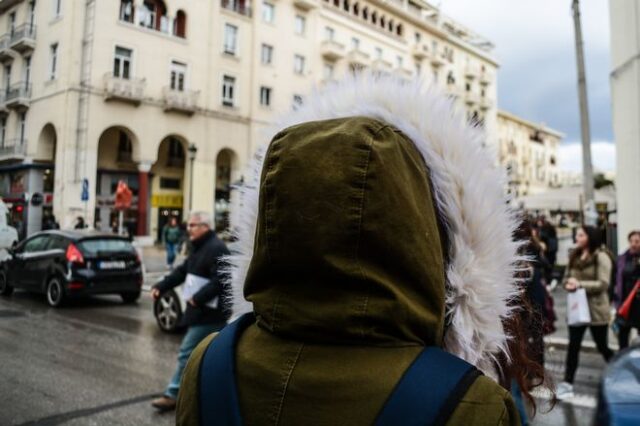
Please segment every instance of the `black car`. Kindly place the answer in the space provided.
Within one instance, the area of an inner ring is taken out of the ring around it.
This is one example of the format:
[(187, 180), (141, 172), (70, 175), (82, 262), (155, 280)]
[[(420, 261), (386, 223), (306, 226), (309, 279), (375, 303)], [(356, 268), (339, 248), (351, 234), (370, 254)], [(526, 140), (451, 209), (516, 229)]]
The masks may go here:
[(67, 298), (99, 294), (119, 294), (126, 303), (133, 303), (140, 297), (143, 278), (141, 264), (138, 254), (128, 239), (116, 235), (81, 231), (45, 231), (33, 235), (20, 243), (10, 251), (10, 258), (0, 265), (0, 295), (10, 295), (15, 287), (45, 294), (48, 304), (58, 308)]

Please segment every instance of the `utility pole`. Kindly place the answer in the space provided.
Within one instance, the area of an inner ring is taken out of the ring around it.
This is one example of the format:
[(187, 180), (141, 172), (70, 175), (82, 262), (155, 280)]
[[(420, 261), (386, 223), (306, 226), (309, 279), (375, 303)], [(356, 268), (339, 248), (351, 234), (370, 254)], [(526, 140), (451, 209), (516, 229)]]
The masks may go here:
[(591, 145), (590, 126), (586, 82), (586, 75), (584, 61), (583, 43), (580, 16), (580, 9), (579, 0), (572, 0), (572, 5), (575, 31), (576, 53), (576, 57), (578, 76), (578, 87), (580, 114), (583, 163), (583, 180), (584, 202), (584, 221), (585, 225), (595, 226), (597, 218), (597, 214), (595, 210), (593, 171), (591, 157)]

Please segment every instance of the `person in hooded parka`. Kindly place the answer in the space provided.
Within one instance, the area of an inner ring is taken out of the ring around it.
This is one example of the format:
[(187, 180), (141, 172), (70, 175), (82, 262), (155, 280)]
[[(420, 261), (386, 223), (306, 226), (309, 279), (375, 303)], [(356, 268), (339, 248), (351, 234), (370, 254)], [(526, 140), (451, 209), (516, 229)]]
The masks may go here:
[[(510, 303), (518, 293), (514, 278), (518, 244), (511, 238), (517, 222), (503, 197), (502, 176), (484, 145), (483, 131), (468, 124), (450, 99), (420, 85), (387, 78), (360, 75), (315, 94), (277, 126), (265, 152), (256, 159), (254, 177), (243, 188), (239, 226), (230, 273), (234, 290), (233, 317), (252, 312), (251, 322), (236, 343), (233, 368), (242, 425), (373, 425), (401, 379), (425, 347), (436, 346), (470, 363), (483, 373), (469, 385), (446, 420), (447, 425), (518, 425), (520, 419), (510, 394), (498, 384), (501, 375), (496, 359), (510, 359), (504, 324), (514, 312)], [(207, 337), (193, 353), (186, 368), (178, 402), (177, 425), (202, 425), (202, 409), (213, 402), (200, 392), (202, 383), (216, 380), (201, 374), (203, 355), (216, 342), (216, 334)], [(421, 387), (437, 387), (438, 383), (422, 383)]]

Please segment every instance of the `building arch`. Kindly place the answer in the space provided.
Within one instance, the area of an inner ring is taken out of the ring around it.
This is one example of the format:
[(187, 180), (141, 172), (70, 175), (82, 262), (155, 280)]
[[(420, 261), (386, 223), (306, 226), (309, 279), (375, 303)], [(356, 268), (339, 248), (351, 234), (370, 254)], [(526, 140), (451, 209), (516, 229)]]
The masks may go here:
[(55, 162), (56, 149), (57, 143), (57, 133), (55, 127), (52, 123), (46, 123), (43, 127), (39, 135), (34, 159), (38, 161), (46, 161)]

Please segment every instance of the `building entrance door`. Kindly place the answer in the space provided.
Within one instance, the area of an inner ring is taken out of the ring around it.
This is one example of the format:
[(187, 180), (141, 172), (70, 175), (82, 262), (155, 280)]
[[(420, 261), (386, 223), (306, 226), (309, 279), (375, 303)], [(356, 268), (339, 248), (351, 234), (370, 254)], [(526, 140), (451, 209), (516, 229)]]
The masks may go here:
[(167, 207), (158, 207), (158, 222), (157, 241), (162, 243), (162, 231), (165, 225), (169, 223), (169, 219), (176, 216), (179, 226), (182, 224), (182, 209), (179, 209)]

